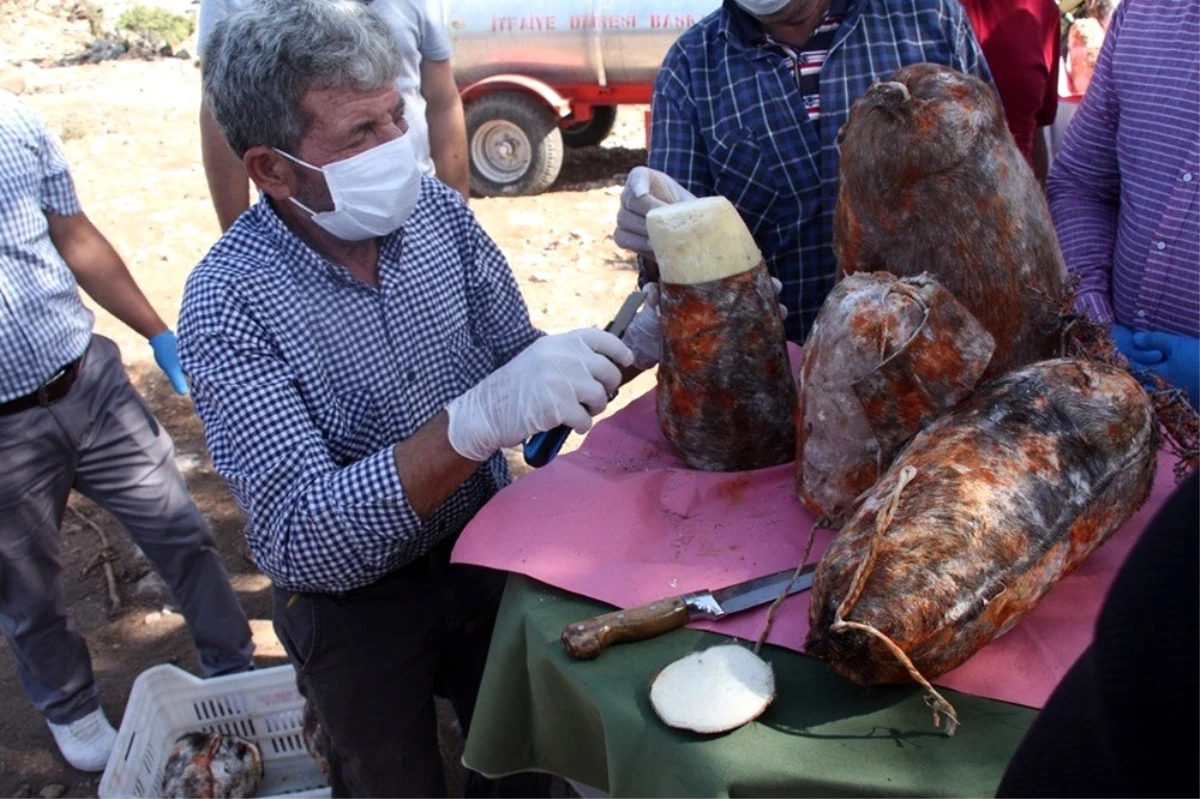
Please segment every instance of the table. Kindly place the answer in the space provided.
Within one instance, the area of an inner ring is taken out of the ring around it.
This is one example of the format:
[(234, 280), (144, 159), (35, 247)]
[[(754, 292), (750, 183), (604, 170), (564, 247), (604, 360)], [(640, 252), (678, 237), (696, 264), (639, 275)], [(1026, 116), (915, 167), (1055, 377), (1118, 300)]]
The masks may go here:
[(916, 686), (856, 687), (809, 657), (771, 645), (761, 653), (775, 668), (778, 697), (761, 719), (725, 735), (705, 736), (669, 729), (653, 714), (646, 692), (655, 671), (687, 653), (731, 640), (715, 633), (683, 629), (650, 640), (614, 646), (593, 662), (570, 660), (558, 640), (565, 625), (612, 608), (514, 573), (508, 580), (464, 756), (468, 766), (493, 776), (537, 768), (607, 791), (611, 796), (992, 796), (1009, 758), (1036, 714), (1034, 709), (945, 690), (963, 724), (952, 739), (932, 727), (931, 714)]

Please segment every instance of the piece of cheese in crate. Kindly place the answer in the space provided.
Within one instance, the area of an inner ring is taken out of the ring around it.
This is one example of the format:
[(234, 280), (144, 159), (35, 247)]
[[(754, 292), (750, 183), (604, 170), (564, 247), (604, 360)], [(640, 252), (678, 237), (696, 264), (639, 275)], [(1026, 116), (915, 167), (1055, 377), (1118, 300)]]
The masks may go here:
[(121, 723), (114, 751), (100, 782), (98, 793), (102, 799), (121, 797), (156, 797), (164, 795), (163, 777), (170, 751), (182, 734), (193, 732), (218, 732), (252, 741), (261, 753), (263, 773), (257, 796), (327, 797), (331, 794), (319, 766), (306, 750), (302, 735), (304, 700), (297, 689), (295, 670), (288, 665), (205, 679), (201, 679), (173, 665), (165, 664), (148, 669), (135, 680)]

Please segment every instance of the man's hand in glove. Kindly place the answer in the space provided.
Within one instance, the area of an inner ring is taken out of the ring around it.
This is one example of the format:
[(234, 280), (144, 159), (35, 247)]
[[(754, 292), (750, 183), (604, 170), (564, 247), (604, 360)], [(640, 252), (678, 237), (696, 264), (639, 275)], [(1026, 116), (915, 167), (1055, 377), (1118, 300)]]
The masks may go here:
[(149, 339), (149, 343), (158, 365), (170, 381), (177, 394), (184, 395), (189, 394), (189, 387), (179, 359), (176, 335), (171, 330), (166, 330)]
[[(1145, 364), (1143, 368), (1186, 392), (1192, 407), (1196, 408), (1200, 393), (1200, 339), (1161, 331), (1138, 331), (1133, 334), (1133, 345), (1139, 353), (1146, 353), (1146, 358), (1141, 360), (1134, 356), (1129, 357), (1138, 364)], [(1148, 363), (1148, 358), (1158, 355), (1156, 362)]]
[(1142, 370), (1149, 366), (1160, 363), (1164, 358), (1163, 353), (1156, 350), (1143, 350), (1136, 346), (1134, 339), (1135, 331), (1125, 326), (1114, 322), (1111, 326), (1111, 334), (1119, 352), (1127, 358), (1135, 371)]
[(662, 324), (658, 309), (660, 296), (659, 285), (654, 282), (649, 282), (642, 287), (645, 297), (644, 305), (627, 328), (622, 338), (633, 354), (633, 367), (643, 370), (652, 368), (661, 360), (662, 338)]
[(653, 255), (648, 237), (645, 217), (648, 212), (655, 208), (694, 198), (693, 194), (663, 172), (639, 166), (630, 172), (621, 195), (621, 205), (617, 218), (617, 226), (613, 236), (618, 247), (643, 255)]
[[(657, 282), (648, 282), (641, 288), (646, 296), (644, 305), (627, 329), (622, 339), (634, 354), (633, 367), (644, 370), (654, 367), (661, 360), (662, 342), (662, 324), (659, 312), (660, 290)], [(777, 299), (781, 291), (783, 285), (779, 280), (771, 278)], [(787, 308), (780, 303), (779, 308), (782, 319), (787, 317)]]
[(471, 460), (484, 461), (501, 447), (514, 446), (534, 434), (566, 424), (581, 434), (591, 428), (592, 416), (603, 411), (621, 383), (621, 367), (630, 366), (635, 358), (629, 348), (613, 335), (592, 327), (540, 338), (499, 369), (447, 405), (449, 417), (448, 435), (451, 446), (460, 455)]

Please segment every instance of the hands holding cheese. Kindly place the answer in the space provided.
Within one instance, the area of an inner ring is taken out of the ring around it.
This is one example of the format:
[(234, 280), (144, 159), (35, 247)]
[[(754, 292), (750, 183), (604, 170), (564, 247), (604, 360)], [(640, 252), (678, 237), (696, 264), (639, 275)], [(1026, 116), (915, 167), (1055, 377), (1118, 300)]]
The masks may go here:
[(655, 208), (695, 198), (693, 194), (663, 172), (639, 166), (630, 172), (621, 196), (614, 241), (619, 247), (646, 256), (654, 256), (648, 236), (645, 217), (648, 212)]
[[(638, 165), (631, 171), (622, 192), (613, 239), (618, 246), (643, 256), (654, 257), (647, 231), (646, 214), (653, 209), (695, 198), (693, 194), (665, 173)], [(658, 363), (661, 347), (661, 322), (658, 315), (659, 290), (657, 283), (648, 283), (642, 288), (647, 294), (645, 306), (623, 338), (635, 354), (634, 366), (641, 369), (648, 369)], [(772, 277), (777, 297), (782, 288), (781, 281)], [(786, 318), (788, 309), (780, 304), (781, 317)]]
[(617, 337), (597, 329), (586, 328), (540, 338), (503, 366), (448, 404), (449, 421), (448, 436), (451, 445), (462, 457), (483, 462), (499, 448), (516, 445), (535, 433), (552, 429), (565, 423), (581, 434), (591, 428), (592, 416), (606, 409), (609, 396), (615, 393), (622, 380), (620, 368), (630, 366), (634, 360), (634, 353)]

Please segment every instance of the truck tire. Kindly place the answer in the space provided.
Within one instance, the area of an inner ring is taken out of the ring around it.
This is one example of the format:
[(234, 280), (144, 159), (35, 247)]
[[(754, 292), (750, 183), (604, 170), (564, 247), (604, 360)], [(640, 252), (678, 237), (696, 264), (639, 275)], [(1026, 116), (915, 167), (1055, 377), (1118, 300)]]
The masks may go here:
[(549, 187), (558, 176), (562, 166), (564, 150), (562, 135), (554, 111), (534, 98), (519, 92), (495, 92), (469, 104), (465, 111), (470, 168), (470, 189), (479, 196), (517, 196), (537, 194)]
[(616, 106), (592, 106), (593, 117), (585, 122), (562, 129), (563, 143), (568, 147), (578, 147), (599, 145), (612, 131), (615, 125), (617, 110)]

